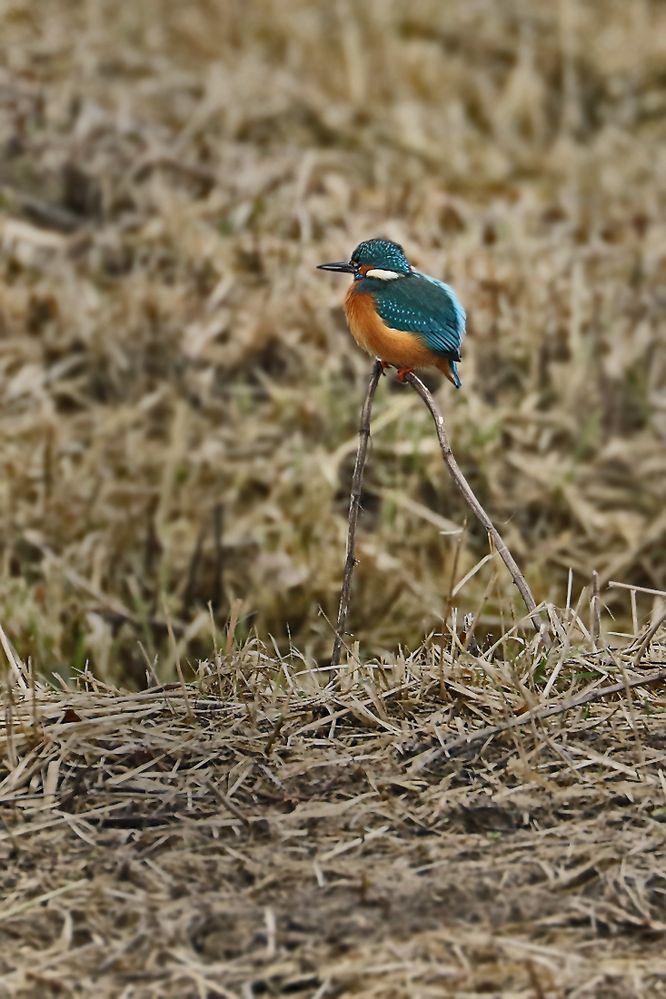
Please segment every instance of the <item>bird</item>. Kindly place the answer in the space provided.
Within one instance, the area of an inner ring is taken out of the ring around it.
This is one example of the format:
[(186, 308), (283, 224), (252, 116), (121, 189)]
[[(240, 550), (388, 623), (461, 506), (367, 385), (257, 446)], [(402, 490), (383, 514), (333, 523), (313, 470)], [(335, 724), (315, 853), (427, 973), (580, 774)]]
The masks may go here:
[(388, 239), (374, 238), (360, 243), (354, 250), (349, 260), (319, 264), (318, 269), (352, 274), (353, 279), (345, 297), (345, 313), (350, 332), (360, 347), (381, 361), (383, 370), (392, 366), (398, 368), (398, 379), (403, 382), (416, 369), (434, 367), (440, 370), (458, 390), (462, 385), (457, 366), (461, 359), (461, 344), (465, 331), (466, 313), (452, 288), (440, 280), (414, 269), (409, 262), (401, 245)]

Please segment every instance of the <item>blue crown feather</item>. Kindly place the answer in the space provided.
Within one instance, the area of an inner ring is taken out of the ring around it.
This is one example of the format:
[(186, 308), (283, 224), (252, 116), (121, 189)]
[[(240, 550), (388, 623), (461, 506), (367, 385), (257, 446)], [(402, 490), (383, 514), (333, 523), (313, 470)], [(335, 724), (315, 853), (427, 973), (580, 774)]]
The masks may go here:
[(352, 262), (361, 265), (367, 265), (379, 269), (391, 270), (403, 274), (411, 273), (411, 267), (401, 246), (393, 241), (377, 238), (360, 243), (353, 252), (351, 258)]

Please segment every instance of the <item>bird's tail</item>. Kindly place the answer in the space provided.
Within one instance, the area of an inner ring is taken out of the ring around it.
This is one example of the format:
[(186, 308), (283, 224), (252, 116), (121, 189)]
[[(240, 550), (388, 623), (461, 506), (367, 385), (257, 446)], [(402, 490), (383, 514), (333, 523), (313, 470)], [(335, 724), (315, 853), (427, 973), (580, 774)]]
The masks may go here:
[(456, 362), (450, 359), (442, 359), (437, 365), (438, 369), (446, 376), (448, 380), (452, 382), (456, 389), (460, 389), (462, 385), (462, 382), (459, 376)]

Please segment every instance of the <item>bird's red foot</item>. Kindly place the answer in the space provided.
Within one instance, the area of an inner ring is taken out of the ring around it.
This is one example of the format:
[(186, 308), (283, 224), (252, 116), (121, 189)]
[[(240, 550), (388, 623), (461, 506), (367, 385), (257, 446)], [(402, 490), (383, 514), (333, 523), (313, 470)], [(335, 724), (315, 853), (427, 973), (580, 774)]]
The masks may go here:
[(382, 371), (382, 374), (385, 374), (387, 369), (392, 365), (388, 364), (390, 363), (383, 360), (379, 359)]
[(400, 367), (397, 373), (398, 380), (403, 384), (406, 380), (406, 379), (409, 374), (413, 374), (413, 369), (408, 367)]

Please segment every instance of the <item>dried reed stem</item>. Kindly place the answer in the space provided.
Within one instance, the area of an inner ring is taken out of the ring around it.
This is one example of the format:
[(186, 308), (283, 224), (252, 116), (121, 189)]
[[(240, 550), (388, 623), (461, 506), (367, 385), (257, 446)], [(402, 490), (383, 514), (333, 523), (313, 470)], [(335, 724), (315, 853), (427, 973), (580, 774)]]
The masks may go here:
[(370, 419), (375, 392), (383, 370), (381, 362), (377, 359), (373, 367), (362, 409), (359, 428), (359, 441), (352, 481), (349, 512), (346, 554), (334, 642), (331, 657), (331, 666), (335, 669), (339, 664), (341, 651), (348, 616), (352, 576), (355, 563), (355, 537), (362, 492), (362, 486), (370, 434)]
[(590, 613), (591, 617), (590, 626), (590, 630), (592, 642), (592, 651), (597, 652), (600, 647), (601, 625), (601, 609), (599, 585), (599, 574), (595, 569), (592, 574), (592, 593), (590, 607)]
[(509, 571), (522, 597), (528, 611), (531, 623), (543, 640), (547, 643), (548, 627), (539, 612), (529, 585), (499, 532), (477, 498), (458, 465), (450, 446), (443, 416), (434, 398), (425, 385), (414, 373), (409, 373), (405, 379), (420, 396), (432, 415), (434, 421), (443, 459), (456, 485), (470, 508), (492, 539), (496, 549)]
[(534, 722), (539, 722), (614, 694), (626, 692), (633, 689), (663, 682), (666, 678), (666, 669), (659, 669), (653, 673), (629, 680), (625, 676), (621, 682), (592, 689), (570, 699), (547, 707), (539, 706), (500, 724), (486, 727), (476, 732), (464, 734), (445, 743), (439, 742), (435, 747), (424, 752), (418, 747), (414, 754), (408, 773), (418, 772), (436, 761), (461, 749), (469, 750), (473, 746), (487, 742), (498, 735)]

